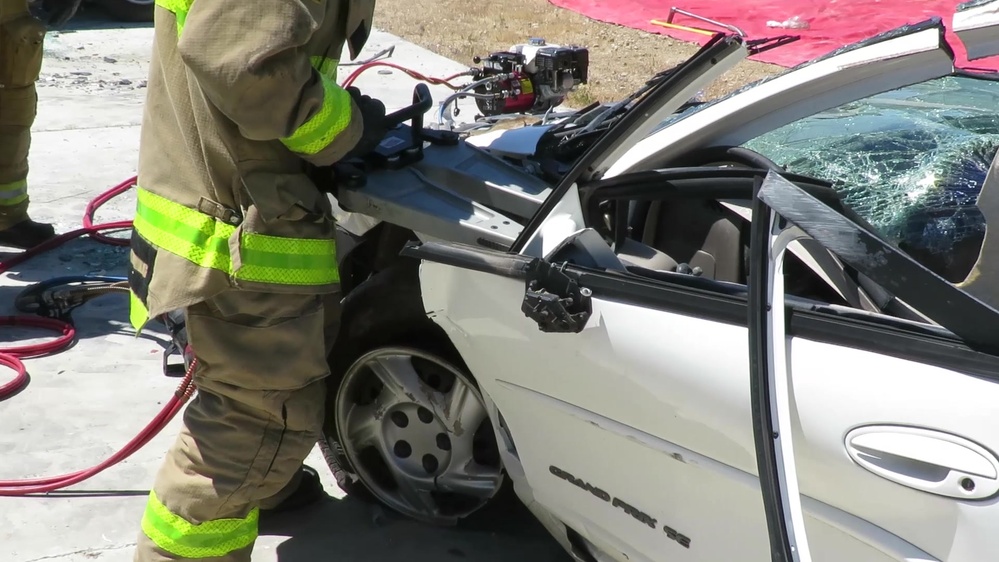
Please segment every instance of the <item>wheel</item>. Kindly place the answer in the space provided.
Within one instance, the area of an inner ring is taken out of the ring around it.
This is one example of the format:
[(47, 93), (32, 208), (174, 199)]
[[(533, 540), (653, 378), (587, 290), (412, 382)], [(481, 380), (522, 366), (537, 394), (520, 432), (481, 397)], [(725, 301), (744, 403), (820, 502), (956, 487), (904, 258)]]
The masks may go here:
[(116, 20), (130, 22), (152, 22), (154, 18), (154, 8), (155, 4), (154, 0), (94, 0), (98, 5)]
[(503, 475), (492, 430), (479, 389), (464, 372), (443, 356), (414, 347), (385, 346), (370, 350), (358, 358), (344, 375), (338, 390), (334, 406), (337, 434), (345, 458), (364, 486), (381, 502), (403, 515), (433, 524), (452, 525), (486, 505), (503, 484)]
[(494, 432), (480, 390), (446, 337), (422, 312), (422, 301), (411, 301), (418, 288), (412, 288), (411, 271), (384, 272), (381, 279), (370, 280), (344, 301), (343, 328), (331, 359), (326, 420), (321, 446), (341, 486), (350, 495), (368, 496), (406, 517), (434, 525), (453, 526), (487, 505), (504, 486), (504, 475)]

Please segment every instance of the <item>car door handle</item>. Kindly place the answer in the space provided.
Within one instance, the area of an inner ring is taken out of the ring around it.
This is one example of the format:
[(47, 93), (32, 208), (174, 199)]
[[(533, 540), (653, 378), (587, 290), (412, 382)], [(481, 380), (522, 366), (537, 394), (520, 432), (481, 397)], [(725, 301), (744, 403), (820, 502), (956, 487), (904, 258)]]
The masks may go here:
[(881, 477), (908, 487), (943, 496), (964, 499), (982, 499), (999, 492), (999, 459), (983, 447), (956, 435), (927, 429), (903, 426), (876, 425), (857, 428), (847, 434), (845, 441), (848, 454), (862, 467)]

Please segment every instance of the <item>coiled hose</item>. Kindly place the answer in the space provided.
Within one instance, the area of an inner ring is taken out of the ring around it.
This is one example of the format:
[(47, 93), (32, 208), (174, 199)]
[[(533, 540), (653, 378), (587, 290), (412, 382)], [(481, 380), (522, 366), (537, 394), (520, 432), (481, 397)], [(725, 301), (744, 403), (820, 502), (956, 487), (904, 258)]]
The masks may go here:
[[(73, 485), (89, 478), (126, 459), (147, 443), (173, 419), (196, 390), (191, 377), (198, 361), (194, 358), (172, 397), (155, 417), (128, 443), (108, 459), (90, 468), (66, 474), (49, 477), (0, 481), (0, 496), (23, 496), (50, 492)], [(46, 329), (60, 334), (54, 339), (40, 343), (0, 348), (0, 364), (14, 371), (15, 375), (11, 381), (0, 385), (0, 402), (22, 391), (30, 380), (22, 359), (52, 354), (66, 348), (74, 341), (76, 332), (72, 324), (64, 320), (34, 316), (0, 316), (0, 326), (17, 326)], [(93, 217), (99, 207), (136, 185), (136, 177), (132, 177), (97, 197), (87, 205), (83, 219), (83, 228), (68, 232), (0, 263), (0, 274), (23, 262), (73, 239), (87, 235), (102, 243), (119, 246), (128, 246), (130, 240), (105, 236), (102, 232), (128, 230), (133, 226), (131, 220), (94, 224)], [(52, 279), (37, 285), (19, 295), (19, 311), (30, 300), (26, 297), (54, 287), (76, 282), (95, 282), (99, 284), (77, 288), (81, 303), (105, 294), (129, 291), (125, 278), (112, 277), (76, 276)]]

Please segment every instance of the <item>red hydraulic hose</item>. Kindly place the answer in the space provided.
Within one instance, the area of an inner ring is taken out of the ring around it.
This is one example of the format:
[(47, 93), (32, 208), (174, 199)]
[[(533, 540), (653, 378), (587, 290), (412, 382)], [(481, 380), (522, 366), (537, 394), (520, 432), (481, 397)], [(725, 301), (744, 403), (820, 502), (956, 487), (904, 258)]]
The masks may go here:
[(171, 399), (155, 417), (144, 427), (142, 431), (121, 449), (109, 458), (91, 468), (59, 476), (7, 481), (0, 481), (0, 496), (22, 496), (50, 492), (76, 484), (101, 472), (130, 456), (147, 443), (173, 419), (194, 392), (195, 386), (192, 382), (192, 374), (197, 362), (195, 357), (180, 384)]
[[(14, 379), (10, 382), (0, 386), (0, 401), (21, 390), (28, 381), (28, 377), (21, 359), (55, 352), (67, 347), (75, 337), (75, 330), (71, 325), (52, 319), (18, 316), (0, 317), (0, 325), (19, 325), (44, 328), (61, 332), (62, 336), (54, 341), (41, 344), (9, 348), (0, 348), (0, 363), (16, 371)], [(116, 244), (129, 241), (105, 237), (97, 238), (102, 231), (131, 228), (132, 221), (120, 221), (96, 225), (92, 224), (92, 217), (97, 208), (134, 185), (137, 178), (133, 177), (99, 196), (87, 206), (83, 221), (85, 227), (62, 234), (41, 244), (0, 262), (0, 274), (44, 252), (59, 246), (68, 241), (84, 235), (91, 235), (101, 242)]]
[(61, 333), (60, 337), (44, 343), (9, 347), (0, 347), (0, 356), (5, 355), (21, 359), (41, 356), (57, 352), (69, 346), (75, 337), (75, 329), (71, 324), (57, 319), (31, 316), (6, 316), (0, 318), (0, 326), (22, 326), (45, 329)]
[[(107, 191), (91, 201), (87, 206), (83, 218), (83, 227), (89, 229), (98, 229), (89, 233), (91, 237), (100, 242), (111, 245), (120, 246), (128, 246), (130, 242), (128, 239), (109, 237), (100, 233), (101, 230), (110, 229), (105, 227), (108, 225), (99, 225), (95, 227), (93, 220), (94, 215), (99, 208), (110, 200), (136, 185), (137, 177), (132, 177)], [(131, 221), (127, 221), (128, 225), (122, 228), (131, 228)]]
[[(177, 415), (196, 390), (192, 375), (198, 361), (194, 358), (173, 396), (155, 417), (129, 442), (112, 456), (91, 468), (57, 476), (4, 481), (0, 481), (0, 496), (21, 496), (51, 492), (82, 482), (129, 457), (152, 439)], [(0, 325), (17, 325), (48, 329), (59, 332), (60, 336), (54, 340), (39, 344), (0, 348), (0, 365), (15, 370), (14, 380), (0, 385), (0, 400), (20, 391), (28, 381), (27, 371), (20, 358), (35, 357), (59, 351), (71, 344), (75, 337), (75, 330), (71, 324), (53, 319), (18, 316), (0, 317)], [(98, 224), (93, 223), (95, 212), (114, 197), (135, 186), (138, 178), (132, 177), (98, 196), (87, 205), (83, 218), (83, 227), (60, 235), (46, 242), (0, 262), (0, 274), (44, 252), (59, 246), (70, 240), (87, 235), (101, 243), (118, 246), (130, 246), (129, 239), (107, 237), (102, 232), (132, 229), (132, 221), (127, 220)], [(344, 82), (343, 87), (349, 86), (361, 73), (375, 66), (385, 66), (397, 69), (416, 79), (458, 90), (449, 81), (469, 73), (461, 73), (441, 79), (428, 77), (412, 70), (391, 63), (372, 62), (360, 66)]]
[[(23, 496), (54, 491), (81, 482), (127, 458), (147, 443), (172, 420), (195, 391), (192, 375), (197, 362), (195, 357), (171, 399), (151, 421), (130, 441), (111, 457), (91, 468), (57, 476), (17, 480), (0, 481), (0, 496)], [(0, 400), (23, 389), (28, 380), (27, 371), (21, 359), (54, 353), (70, 345), (75, 337), (75, 330), (71, 324), (54, 319), (24, 316), (0, 317), (0, 325), (42, 328), (59, 332), (60, 336), (54, 340), (37, 344), (0, 348), (0, 364), (14, 370), (16, 375), (13, 380), (0, 386)], [(125, 230), (132, 227), (132, 221), (118, 221), (95, 225), (92, 220), (96, 210), (112, 198), (135, 186), (136, 178), (132, 177), (97, 197), (87, 205), (83, 219), (83, 228), (65, 233), (9, 259), (0, 262), (0, 274), (25, 261), (70, 240), (87, 235), (102, 243), (120, 246), (129, 246), (129, 240), (103, 236), (100, 232)]]
[(85, 235), (89, 235), (99, 242), (115, 245), (125, 246), (129, 245), (129, 240), (107, 237), (100, 233), (107, 231), (118, 231), (132, 228), (132, 220), (118, 221), (94, 225), (92, 221), (94, 214), (98, 208), (112, 198), (135, 186), (137, 178), (134, 176), (100, 195), (87, 205), (83, 219), (83, 228), (64, 233), (41, 244), (0, 262), (0, 274), (44, 252), (59, 246), (68, 241)]
[(70, 345), (75, 337), (75, 329), (71, 324), (55, 319), (27, 316), (6, 316), (0, 318), (0, 326), (23, 326), (47, 329), (60, 333), (59, 337), (53, 340), (37, 344), (0, 348), (0, 364), (6, 366), (15, 371), (15, 376), (13, 380), (0, 386), (0, 401), (20, 391), (29, 381), (26, 369), (21, 359), (45, 355), (59, 351)]
[(22, 263), (44, 252), (60, 246), (70, 240), (86, 235), (90, 235), (109, 230), (119, 230), (131, 228), (132, 224), (131, 221), (119, 221), (117, 222), (106, 223), (90, 227), (85, 227), (62, 234), (28, 250), (0, 262), (0, 274), (7, 272), (13, 267)]
[(0, 399), (14, 394), (20, 390), (27, 384), (28, 380), (27, 372), (23, 363), (15, 356), (0, 353), (0, 364), (15, 371), (15, 376), (11, 381), (0, 385)]

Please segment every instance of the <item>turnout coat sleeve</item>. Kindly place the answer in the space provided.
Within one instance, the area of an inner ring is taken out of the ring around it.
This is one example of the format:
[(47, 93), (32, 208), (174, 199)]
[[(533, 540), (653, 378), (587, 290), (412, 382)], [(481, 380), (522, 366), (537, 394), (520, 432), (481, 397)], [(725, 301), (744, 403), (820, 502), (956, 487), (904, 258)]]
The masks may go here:
[[(185, 17), (177, 19), (181, 30), (178, 46), (179, 54), (209, 102), (230, 119), (247, 139), (262, 141), (280, 141), (291, 151), (318, 166), (330, 165), (343, 157), (358, 142), (363, 125), (360, 113), (349, 94), (335, 82), (337, 61), (316, 55), (313, 37), (320, 28), (330, 29), (330, 23), (323, 19), (347, 17), (338, 8), (327, 4), (339, 0), (194, 0)], [(331, 46), (342, 46), (342, 39), (332, 41)]]

